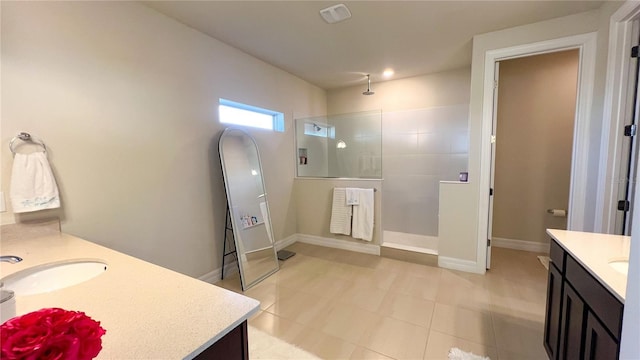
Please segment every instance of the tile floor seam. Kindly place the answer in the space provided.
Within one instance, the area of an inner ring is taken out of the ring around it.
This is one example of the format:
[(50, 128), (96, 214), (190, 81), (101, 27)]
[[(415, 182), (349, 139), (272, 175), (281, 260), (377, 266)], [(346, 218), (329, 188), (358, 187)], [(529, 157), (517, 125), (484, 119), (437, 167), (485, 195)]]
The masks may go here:
[[(444, 330), (439, 326), (435, 328), (432, 324), (431, 330), (432, 329), (435, 331), (466, 340), (471, 342), (478, 343), (488, 346), (496, 346), (496, 342), (495, 335), (493, 331), (493, 326), (491, 326), (490, 332), (493, 336), (492, 339), (491, 344), (487, 344), (482, 342), (477, 341), (477, 340), (462, 336), (455, 330)], [(443, 312), (447, 315), (446, 310), (447, 306), (456, 312), (462, 310), (472, 312), (479, 312), (477, 311), (459, 307), (454, 304), (439, 304), (446, 308), (441, 308), (441, 312)], [(434, 319), (436, 318), (435, 313), (437, 310), (437, 308), (434, 308)], [(485, 315), (490, 317), (490, 314), (483, 314)], [(485, 324), (482, 321), (481, 324)]]
[(378, 351), (365, 347), (362, 347), (370, 351), (380, 355), (394, 360), (398, 360), (397, 358), (393, 357), (383, 354)]
[(431, 335), (432, 330), (430, 327), (428, 330), (427, 338), (425, 342), (423, 350), (422, 359), (426, 359), (425, 358), (427, 355), (427, 349)]
[(388, 315), (382, 315), (383, 317), (387, 317), (404, 323), (406, 324), (415, 326), (429, 330), (430, 329), (430, 325), (429, 327), (426, 327), (422, 325), (414, 323), (411, 322), (403, 319), (398, 318)]
[[(366, 349), (370, 351), (375, 351), (373, 352), (379, 353), (372, 349), (368, 348), (363, 345), (358, 343), (359, 342), (354, 342), (344, 339), (340, 339), (343, 341), (348, 344), (350, 344), (356, 347), (361, 347)], [(325, 335), (333, 337), (337, 337), (335, 335), (328, 333), (321, 329), (318, 330), (318, 331)]]
[(304, 327), (310, 326), (309, 325), (298, 321), (295, 319), (290, 318), (280, 315), (276, 313), (270, 312), (266, 310), (262, 310), (263, 312), (267, 312), (273, 316), (277, 317), (277, 318), (285, 320), (301, 326)]
[(443, 335), (450, 336), (463, 341), (473, 343), (477, 345), (482, 346), (491, 347), (497, 349), (497, 346), (494, 346), (477, 342), (472, 340), (467, 339), (454, 335), (448, 334), (444, 332), (438, 330), (432, 329), (432, 331)]

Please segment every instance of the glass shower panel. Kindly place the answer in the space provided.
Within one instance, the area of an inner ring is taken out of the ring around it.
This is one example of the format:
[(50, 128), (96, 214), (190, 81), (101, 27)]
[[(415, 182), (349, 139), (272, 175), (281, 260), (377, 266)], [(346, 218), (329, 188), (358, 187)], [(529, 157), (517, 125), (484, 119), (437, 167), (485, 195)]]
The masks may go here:
[(366, 112), (299, 119), (296, 119), (297, 167), (297, 176), (302, 177), (351, 178), (361, 178), (380, 179), (382, 175), (382, 154), (381, 115), (380, 111)]

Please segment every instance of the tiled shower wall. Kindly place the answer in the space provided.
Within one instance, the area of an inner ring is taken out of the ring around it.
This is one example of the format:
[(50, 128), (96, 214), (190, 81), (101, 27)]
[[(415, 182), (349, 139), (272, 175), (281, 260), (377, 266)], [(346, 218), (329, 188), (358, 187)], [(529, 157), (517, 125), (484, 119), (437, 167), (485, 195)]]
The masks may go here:
[(468, 123), (469, 104), (456, 105), (413, 110), (382, 113), (383, 195), (382, 210), (384, 231), (394, 231), (429, 236), (438, 236), (438, 203), (439, 181), (458, 181), (460, 172), (467, 171), (469, 142)]

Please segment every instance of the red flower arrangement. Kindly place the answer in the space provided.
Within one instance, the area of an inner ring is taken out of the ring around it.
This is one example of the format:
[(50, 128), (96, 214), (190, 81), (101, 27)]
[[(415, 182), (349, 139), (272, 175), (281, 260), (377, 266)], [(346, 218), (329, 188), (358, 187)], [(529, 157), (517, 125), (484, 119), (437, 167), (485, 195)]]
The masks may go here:
[(1, 358), (9, 360), (20, 359), (57, 360), (70, 359), (87, 360), (95, 358), (103, 347), (101, 338), (107, 331), (100, 326), (100, 323), (87, 316), (84, 312), (66, 310), (58, 308), (46, 308), (7, 320), (0, 327)]

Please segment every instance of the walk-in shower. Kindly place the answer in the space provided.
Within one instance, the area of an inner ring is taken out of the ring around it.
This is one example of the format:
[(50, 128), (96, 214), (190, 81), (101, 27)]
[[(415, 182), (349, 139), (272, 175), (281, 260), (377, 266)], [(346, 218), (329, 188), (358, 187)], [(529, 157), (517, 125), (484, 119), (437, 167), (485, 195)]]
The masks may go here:
[(303, 178), (375, 179), (382, 180), (380, 185), (381, 209), (380, 224), (382, 246), (430, 254), (438, 254), (438, 241), (439, 186), (441, 181), (458, 181), (461, 172), (467, 172), (469, 140), (468, 133), (468, 105), (463, 104), (403, 111), (377, 111), (301, 119), (296, 119), (297, 176)]
[(461, 172), (466, 172), (468, 164), (468, 104), (382, 113), (383, 172), (382, 215), (383, 245), (401, 249), (437, 255), (438, 249), (438, 227), (439, 187), (440, 181), (457, 181)]

